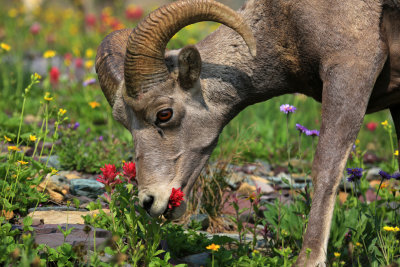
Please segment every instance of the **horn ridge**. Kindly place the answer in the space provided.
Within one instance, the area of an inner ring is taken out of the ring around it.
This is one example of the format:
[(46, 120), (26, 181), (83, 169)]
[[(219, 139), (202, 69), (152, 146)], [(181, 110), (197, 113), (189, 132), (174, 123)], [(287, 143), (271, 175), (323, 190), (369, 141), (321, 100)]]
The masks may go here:
[(160, 77), (168, 79), (169, 73), (164, 60), (164, 55), (167, 43), (177, 32), (186, 26), (195, 23), (203, 21), (212, 21), (221, 23), (231, 28), (240, 34), (247, 44), (252, 55), (254, 56), (256, 51), (256, 42), (251, 30), (240, 15), (228, 7), (220, 3), (213, 0), (181, 0), (163, 6), (152, 12), (139, 23), (129, 36), (126, 50), (124, 74), (127, 95), (131, 97), (135, 98), (141, 93), (141, 89), (150, 87), (158, 82)]

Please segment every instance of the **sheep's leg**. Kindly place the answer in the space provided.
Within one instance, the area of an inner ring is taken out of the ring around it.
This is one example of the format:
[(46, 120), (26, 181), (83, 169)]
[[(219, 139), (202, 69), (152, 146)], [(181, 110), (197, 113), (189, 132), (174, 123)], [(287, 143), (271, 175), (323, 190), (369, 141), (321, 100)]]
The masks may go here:
[[(381, 68), (376, 66), (383, 66), (383, 59), (366, 62), (362, 60), (346, 57), (341, 63), (335, 62), (326, 65), (321, 75), (324, 83), (322, 97), (322, 122), (319, 140), (312, 168), (312, 176), (314, 188), (314, 192), (307, 230), (304, 236), (302, 249), (296, 263), (297, 266), (326, 266), (327, 247), (332, 217), (338, 186), (341, 179), (348, 156), (362, 124), (371, 92), (377, 76)], [(374, 61), (378, 64), (370, 64)]]
[[(396, 132), (397, 140), (397, 145), (399, 152), (400, 150), (400, 106), (398, 105), (395, 106), (390, 108), (391, 116), (392, 116)], [(396, 167), (400, 168), (400, 156), (398, 156), (398, 166)]]

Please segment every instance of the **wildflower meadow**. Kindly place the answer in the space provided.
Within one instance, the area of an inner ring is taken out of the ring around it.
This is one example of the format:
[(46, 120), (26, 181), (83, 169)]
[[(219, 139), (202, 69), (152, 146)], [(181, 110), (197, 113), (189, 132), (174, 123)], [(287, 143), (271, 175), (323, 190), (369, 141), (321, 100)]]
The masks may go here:
[[(132, 135), (113, 119), (110, 107), (100, 88), (94, 68), (97, 47), (106, 35), (115, 30), (134, 27), (144, 16), (157, 7), (142, 1), (134, 1), (134, 5), (118, 1), (100, 1), (93, 7), (85, 5), (85, 1), (2, 1), (0, 28), (0, 266), (282, 266), (290, 266), (296, 262), (307, 226), (313, 193), (311, 166), (318, 141), (320, 125), (320, 103), (303, 95), (286, 95), (249, 107), (232, 120), (221, 135), (218, 145), (189, 195), (185, 195), (180, 188), (172, 188), (167, 209), (179, 208), (183, 200), (187, 201), (187, 213), (180, 219), (172, 222), (167, 216), (151, 217), (139, 203)], [(339, 188), (326, 255), (329, 266), (398, 266), (400, 262), (400, 176), (396, 133), (389, 113), (385, 111), (366, 116), (349, 158)], [(204, 22), (188, 26), (175, 35), (168, 45), (169, 50), (195, 44), (220, 26), (216, 23)]]

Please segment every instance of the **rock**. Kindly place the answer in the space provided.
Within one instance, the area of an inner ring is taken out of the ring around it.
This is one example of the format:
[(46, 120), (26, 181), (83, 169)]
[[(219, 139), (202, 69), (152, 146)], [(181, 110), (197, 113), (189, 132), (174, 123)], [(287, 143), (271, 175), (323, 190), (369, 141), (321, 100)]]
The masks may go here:
[(368, 151), (363, 155), (363, 162), (366, 164), (375, 164), (380, 161), (379, 157), (373, 153)]
[(78, 179), (82, 178), (81, 177), (78, 172), (71, 172), (67, 173), (64, 175), (68, 180)]
[(379, 171), (382, 169), (374, 167), (372, 168), (367, 171), (366, 178), (367, 181), (378, 180), (382, 179), (381, 178), (380, 174), (379, 176)]
[(197, 254), (187, 256), (181, 259), (184, 262), (190, 266), (195, 267), (206, 266), (208, 258), (209, 258), (210, 254), (209, 252), (205, 252)]
[(209, 216), (205, 214), (194, 214), (190, 216), (190, 222), (191, 222), (195, 221), (200, 223), (202, 228), (202, 230), (206, 230), (209, 226), (210, 223)]
[(239, 188), (238, 187), (237, 193), (244, 195), (248, 195), (247, 196), (252, 194), (252, 193), (256, 191), (256, 187), (251, 185), (247, 183), (242, 183)]
[[(72, 224), (68, 224), (68, 228), (73, 228), (70, 234), (65, 240), (65, 242), (70, 244), (75, 247), (76, 246), (80, 246), (82, 250), (93, 250), (94, 246), (94, 241), (96, 241), (96, 247), (102, 246), (105, 242), (111, 238), (111, 232), (98, 228), (94, 229), (94, 228), (87, 225)], [(58, 224), (47, 224), (34, 227), (35, 239), (35, 244), (45, 244), (50, 247), (54, 248), (58, 247), (64, 243), (64, 237), (58, 228)], [(65, 231), (67, 225), (63, 223), (62, 227)], [(95, 239), (93, 238), (95, 233)]]
[(44, 190), (49, 194), (51, 200), (52, 200), (57, 203), (59, 203), (63, 201), (66, 194), (68, 194), (70, 189), (70, 184), (68, 180), (63, 176), (57, 174), (55, 175), (48, 174), (44, 180), (37, 186), (37, 190), (41, 192)]
[(74, 195), (80, 196), (84, 196), (95, 199), (100, 195), (101, 195), (105, 192), (104, 185), (101, 183), (95, 180), (87, 179), (74, 179), (70, 181), (71, 185), (71, 193)]
[[(81, 216), (89, 215), (93, 216), (93, 214), (99, 214), (99, 210), (91, 211), (62, 211), (51, 210), (47, 211), (36, 211), (28, 214), (27, 217), (28, 216), (32, 217), (33, 221), (39, 221), (43, 222), (43, 224), (84, 224), (84, 220)], [(111, 212), (107, 209), (103, 209), (104, 212), (109, 213)]]
[(47, 161), (47, 167), (52, 167), (58, 170), (62, 169), (61, 168), (61, 165), (59, 160), (59, 156), (55, 155), (51, 155), (50, 157), (44, 156), (40, 158), (40, 163), (41, 161), (44, 164), (46, 164)]
[(269, 194), (274, 192), (275, 191), (273, 187), (270, 184), (269, 186), (269, 181), (263, 178), (255, 176), (251, 176), (251, 178), (255, 186), (260, 189), (262, 194)]
[(263, 176), (268, 176), (271, 171), (271, 166), (268, 162), (258, 159), (254, 162), (257, 164), (257, 168), (254, 172), (254, 175)]
[(55, 206), (41, 207), (37, 207), (36, 210), (33, 208), (28, 209), (28, 213), (32, 213), (34, 211), (52, 211), (50, 210), (57, 211), (88, 211), (85, 209), (78, 209), (72, 206), (74, 205), (72, 203), (70, 207), (64, 206)]

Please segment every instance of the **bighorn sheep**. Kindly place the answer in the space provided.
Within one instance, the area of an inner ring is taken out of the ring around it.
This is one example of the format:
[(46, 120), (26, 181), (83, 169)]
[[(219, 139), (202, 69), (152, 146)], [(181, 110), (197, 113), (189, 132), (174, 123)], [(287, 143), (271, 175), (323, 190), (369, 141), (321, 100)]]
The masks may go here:
[[(196, 179), (217, 143), (218, 137), (225, 125), (245, 107), (283, 94), (300, 92), (322, 102), (322, 122), (320, 137), (312, 169), (312, 177), (315, 189), (308, 227), (304, 237), (303, 247), (296, 264), (300, 266), (324, 265), (332, 214), (338, 185), (347, 159), (366, 112), (373, 112), (389, 108), (393, 117), (397, 133), (400, 133), (400, 10), (398, 0), (249, 0), (238, 13), (213, 0), (179, 0), (151, 12), (134, 30), (126, 29), (114, 32), (107, 36), (98, 49), (96, 67), (102, 89), (109, 103), (113, 108), (113, 116), (132, 133), (134, 141), (140, 202), (152, 216), (159, 216), (166, 211), (169, 196), (172, 188), (182, 187), (187, 196)], [(220, 22), (223, 26), (195, 46), (188, 46), (176, 51), (165, 51), (166, 45), (172, 36), (186, 25), (205, 20)], [(174, 219), (184, 213), (185, 204), (170, 213)], [(311, 248), (311, 255), (306, 255), (306, 248)]]

